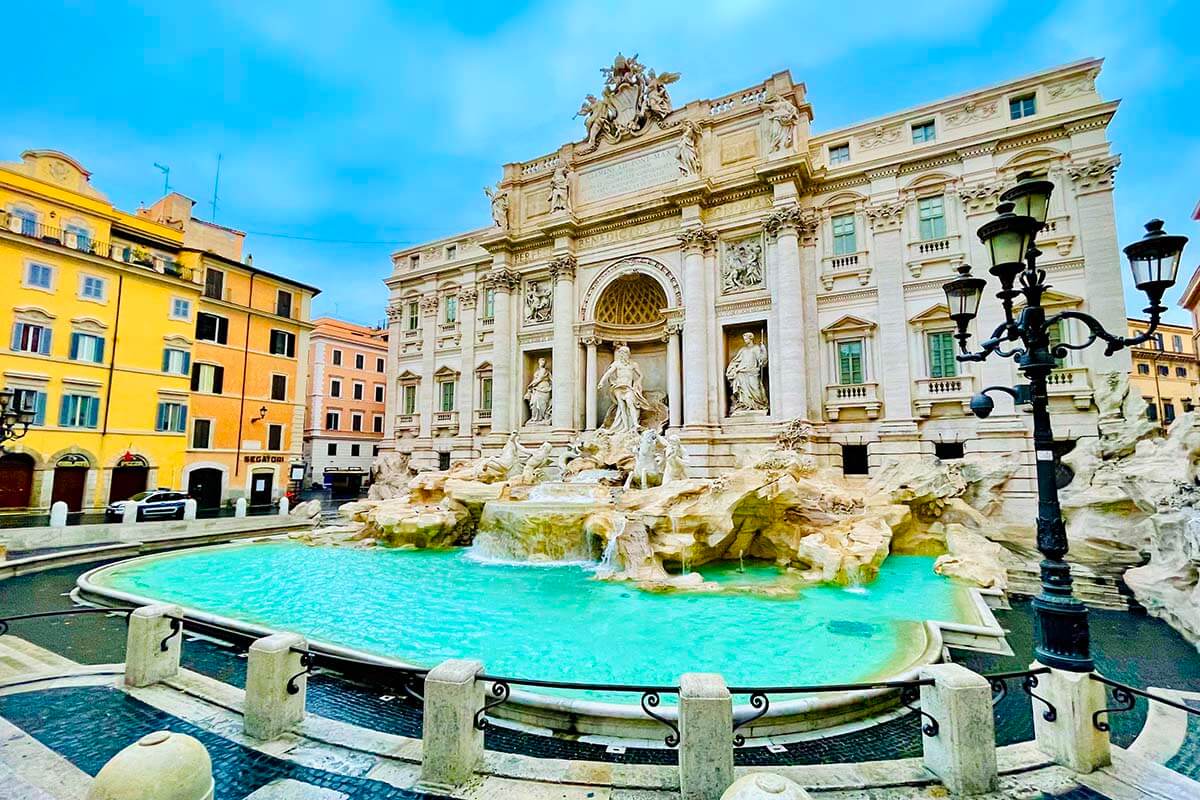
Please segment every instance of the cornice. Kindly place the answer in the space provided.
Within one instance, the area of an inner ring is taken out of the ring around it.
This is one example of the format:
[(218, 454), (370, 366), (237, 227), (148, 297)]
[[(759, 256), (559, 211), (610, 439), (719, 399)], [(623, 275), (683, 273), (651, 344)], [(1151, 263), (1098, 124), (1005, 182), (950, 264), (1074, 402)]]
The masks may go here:
[(827, 305), (831, 305), (839, 303), (848, 303), (863, 300), (876, 299), (878, 295), (877, 289), (873, 288), (868, 288), (841, 292), (821, 294), (816, 296), (816, 303), (818, 306)]

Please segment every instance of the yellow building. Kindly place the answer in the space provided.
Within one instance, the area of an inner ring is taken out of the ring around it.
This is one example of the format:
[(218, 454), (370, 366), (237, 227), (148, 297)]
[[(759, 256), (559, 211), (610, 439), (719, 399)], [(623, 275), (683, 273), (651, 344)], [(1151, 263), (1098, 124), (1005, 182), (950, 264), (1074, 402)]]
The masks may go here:
[[(1197, 348), (1191, 327), (1160, 323), (1152, 340), (1132, 349), (1132, 361), (1131, 386), (1147, 401), (1147, 414), (1149, 418), (1160, 422), (1164, 428), (1169, 426), (1179, 413), (1192, 411), (1197, 403), (1198, 385), (1200, 381), (1200, 361), (1197, 356)], [(1146, 320), (1128, 319), (1128, 335), (1133, 336), (1146, 332), (1148, 325)]]
[(16, 390), (19, 400), (37, 407), (35, 425), (0, 458), (0, 509), (46, 508), (62, 499), (70, 510), (94, 509), (147, 488), (179, 486), (183, 476), (193, 332), (201, 289), (200, 276), (179, 262), (184, 235), (178, 228), (117, 209), (90, 183), (88, 171), (69, 156), (54, 151), (26, 151), (18, 163), (0, 163), (0, 326), (7, 338), (0, 342), (0, 387)]

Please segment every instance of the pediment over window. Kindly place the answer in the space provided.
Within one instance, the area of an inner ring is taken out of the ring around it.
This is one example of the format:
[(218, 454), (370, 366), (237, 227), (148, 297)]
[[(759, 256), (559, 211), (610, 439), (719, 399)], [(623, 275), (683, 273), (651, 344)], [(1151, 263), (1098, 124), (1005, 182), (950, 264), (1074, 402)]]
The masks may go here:
[(950, 320), (949, 313), (949, 309), (944, 302), (933, 305), (909, 319), (909, 322), (913, 324), (919, 324), (931, 322), (942, 322)]
[[(1051, 289), (1044, 292), (1042, 296), (1042, 305), (1046, 308), (1054, 308), (1060, 310), (1067, 308), (1075, 308), (1081, 306), (1083, 302), (1083, 298), (1070, 294), (1056, 291)], [(1025, 300), (1022, 296), (1014, 304), (1014, 310), (1024, 308), (1026, 304)]]
[(420, 376), (408, 370), (406, 370), (398, 375), (398, 380), (403, 383), (418, 383), (420, 380)]
[(846, 334), (863, 334), (874, 330), (876, 326), (875, 322), (853, 315), (845, 315), (822, 329), (822, 334), (827, 337)]
[(107, 329), (108, 325), (96, 318), (92, 317), (76, 317), (71, 320), (72, 327), (77, 330), (89, 333), (101, 334)]
[(461, 374), (446, 364), (434, 372), (434, 377), (443, 379), (456, 378)]
[(14, 314), (22, 321), (41, 323), (51, 323), (56, 317), (45, 309), (41, 307), (33, 306), (14, 307)]
[(164, 341), (167, 345), (178, 347), (189, 347), (194, 343), (186, 337), (175, 334), (170, 334), (163, 337)]
[(492, 364), (488, 361), (484, 361), (476, 367), (475, 371), (477, 374), (484, 373), (488, 373), (490, 374), (493, 370)]

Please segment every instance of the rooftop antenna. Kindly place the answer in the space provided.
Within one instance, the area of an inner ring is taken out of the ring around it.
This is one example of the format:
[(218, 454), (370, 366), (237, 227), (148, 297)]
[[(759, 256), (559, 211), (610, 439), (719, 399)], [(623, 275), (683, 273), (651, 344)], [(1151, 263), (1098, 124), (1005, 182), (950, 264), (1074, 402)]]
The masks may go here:
[(164, 196), (169, 193), (170, 189), (169, 180), (170, 167), (162, 165), (156, 162), (154, 162), (153, 166), (162, 172), (164, 176), (164, 187), (163, 192)]
[(217, 159), (216, 173), (214, 181), (214, 187), (212, 199), (210, 204), (211, 208), (211, 221), (215, 223), (217, 207), (220, 169), (222, 156), (219, 152)]

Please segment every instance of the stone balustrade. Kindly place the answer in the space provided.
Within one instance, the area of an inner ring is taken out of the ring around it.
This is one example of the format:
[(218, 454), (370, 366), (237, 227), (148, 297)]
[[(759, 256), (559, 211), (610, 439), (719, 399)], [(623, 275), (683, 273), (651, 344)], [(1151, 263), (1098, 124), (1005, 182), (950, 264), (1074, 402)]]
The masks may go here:
[[(1026, 678), (1034, 718), (1036, 746), (1054, 761), (1077, 772), (1088, 773), (1112, 763), (1108, 731), (1095, 723), (1095, 716), (1106, 709), (1105, 688), (1089, 674), (1047, 669), (1035, 663), (1030, 671), (988, 678), (955, 664), (934, 664), (921, 669), (919, 680), (908, 683), (900, 701), (913, 707), (919, 687), (919, 714), (912, 723), (921, 727), (924, 767), (954, 795), (972, 795), (996, 791), (998, 766), (992, 696), (998, 681), (1036, 674), (1038, 680)], [(486, 674), (480, 661), (449, 659), (426, 673), (423, 686), (421, 789), (449, 794), (472, 781), (484, 762), (485, 708), (507, 699), (508, 687)], [(680, 797), (689, 800), (718, 800), (734, 782), (734, 749), (742, 743), (736, 729), (747, 721), (735, 719), (733, 697), (721, 675), (689, 673), (680, 677), (677, 710), (652, 715), (675, 732), (667, 743), (677, 747)], [(314, 660), (303, 637), (283, 632), (258, 639), (249, 648), (243, 713), (246, 736), (270, 741), (293, 734), (304, 721), (308, 674)], [(181, 610), (176, 606), (156, 605), (139, 608), (131, 614), (126, 659), (126, 684), (136, 688), (174, 679), (179, 671), (183, 634)]]
[(844, 409), (862, 409), (870, 420), (878, 417), (882, 404), (879, 394), (879, 387), (876, 381), (856, 384), (835, 384), (826, 386), (825, 399), (825, 414), (831, 420), (837, 420)]
[(914, 410), (919, 417), (927, 417), (931, 415), (935, 404), (958, 404), (963, 414), (970, 413), (970, 400), (975, 391), (975, 380), (973, 375), (959, 375), (945, 378), (920, 378), (915, 381), (916, 389), (914, 400)]
[(458, 426), (458, 411), (435, 411), (433, 417), (434, 428), (447, 428), (456, 429)]
[(1047, 378), (1047, 390), (1050, 397), (1070, 397), (1076, 409), (1087, 411), (1091, 406), (1094, 391), (1090, 381), (1089, 372), (1086, 367), (1061, 367), (1055, 369)]

